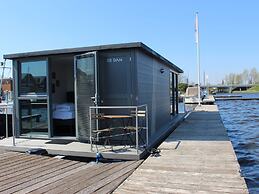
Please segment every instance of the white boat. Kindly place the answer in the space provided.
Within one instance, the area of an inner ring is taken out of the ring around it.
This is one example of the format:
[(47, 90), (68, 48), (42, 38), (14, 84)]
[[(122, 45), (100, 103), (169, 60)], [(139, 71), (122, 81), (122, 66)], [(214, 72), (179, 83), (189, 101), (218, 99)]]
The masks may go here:
[(187, 104), (197, 104), (199, 103), (198, 92), (198, 87), (188, 87), (186, 90), (185, 96), (184, 99), (184, 103)]
[(12, 115), (13, 111), (13, 102), (12, 101), (10, 102), (4, 102), (0, 103), (0, 115), (3, 114), (5, 114)]
[[(186, 93), (184, 99), (184, 103), (187, 104), (197, 104), (199, 103), (198, 92), (198, 88), (196, 87), (188, 87), (186, 91)], [(215, 100), (213, 96), (212, 95), (208, 95), (206, 91), (206, 90), (202, 91), (201, 92), (201, 103), (204, 104), (214, 104)]]
[[(10, 67), (6, 67), (6, 64), (3, 62), (0, 63), (0, 68), (2, 71), (2, 73), (0, 77), (0, 137), (7, 137), (12, 135), (12, 122), (13, 108), (12, 91), (9, 91), (8, 88), (5, 92), (4, 89), (3, 84), (5, 69), (11, 69)], [(9, 131), (6, 131), (7, 130)]]
[(13, 112), (13, 106), (12, 95), (12, 91), (11, 91), (8, 90), (4, 91), (3, 83), (5, 79), (4, 80), (5, 69), (11, 69), (11, 67), (7, 67), (5, 62), (1, 62), (0, 65), (1, 74), (0, 79), (0, 114), (12, 114)]

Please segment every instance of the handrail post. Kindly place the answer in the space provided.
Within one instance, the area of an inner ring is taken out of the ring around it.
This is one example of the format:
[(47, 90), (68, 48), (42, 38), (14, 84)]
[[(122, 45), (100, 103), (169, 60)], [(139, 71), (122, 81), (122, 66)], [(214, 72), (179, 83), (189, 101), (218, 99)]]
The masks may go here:
[(139, 148), (138, 135), (138, 108), (137, 105), (135, 110), (136, 112), (136, 145), (137, 155), (139, 152)]
[(15, 137), (16, 137), (15, 126), (15, 119), (14, 115), (15, 117), (14, 111), (15, 113), (15, 107), (13, 103), (12, 108), (12, 113), (11, 111), (12, 115), (12, 128), (13, 142), (13, 146), (16, 146)]
[(6, 121), (6, 138), (8, 138), (8, 113), (7, 109), (8, 111), (8, 106), (6, 105), (5, 111), (6, 115), (5, 113), (6, 119), (5, 123)]
[(91, 112), (91, 107), (89, 107), (89, 121), (90, 135), (90, 141), (91, 151), (93, 151), (92, 144), (92, 126), (91, 121), (92, 123)]
[(146, 110), (146, 147), (148, 147), (149, 140), (149, 136), (148, 123), (148, 109), (147, 105), (145, 106)]

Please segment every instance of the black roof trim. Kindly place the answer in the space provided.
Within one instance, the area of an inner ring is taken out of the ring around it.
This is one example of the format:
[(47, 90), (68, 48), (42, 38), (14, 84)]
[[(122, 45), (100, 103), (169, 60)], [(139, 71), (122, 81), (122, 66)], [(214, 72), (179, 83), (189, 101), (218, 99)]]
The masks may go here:
[(183, 73), (183, 70), (178, 67), (168, 60), (141, 42), (134, 42), (130, 43), (114, 44), (95, 46), (83, 47), (73, 48), (59, 49), (51, 50), (39, 51), (31, 52), (19, 53), (11, 54), (7, 54), (2, 57), (5, 59), (14, 59), (32, 57), (36, 57), (50, 55), (67, 54), (72, 53), (70, 54), (77, 53), (105, 50), (121, 49), (128, 48), (140, 48), (146, 51), (153, 56), (167, 64), (167, 65), (172, 66), (175, 71), (179, 73)]

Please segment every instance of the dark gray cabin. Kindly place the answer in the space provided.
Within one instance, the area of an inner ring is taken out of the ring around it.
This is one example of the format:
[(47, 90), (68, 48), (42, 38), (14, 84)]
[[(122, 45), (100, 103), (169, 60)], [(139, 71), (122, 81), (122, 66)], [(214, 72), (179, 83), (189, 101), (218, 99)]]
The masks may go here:
[[(148, 124), (147, 128), (148, 132), (149, 145), (158, 140), (161, 134), (169, 130), (173, 120), (178, 113), (178, 88), (177, 90), (178, 75), (183, 72), (180, 68), (175, 65), (141, 42), (136, 43), (114, 44), (108, 45), (52, 50), (4, 55), (4, 59), (9, 59), (13, 61), (15, 111), (14, 116), (16, 137), (39, 138), (47, 139), (54, 138), (65, 139), (69, 138), (85, 142), (89, 142), (90, 133), (89, 129), (90, 125), (89, 111), (89, 107), (94, 106), (102, 107), (103, 106), (135, 106), (146, 105)], [(121, 110), (110, 110), (106, 109), (102, 112), (101, 108), (93, 111), (98, 117), (100, 112), (106, 115), (120, 114), (125, 115)], [(97, 125), (102, 126), (106, 125), (95, 123), (90, 126), (95, 129)], [(135, 113), (128, 110), (128, 114)]]

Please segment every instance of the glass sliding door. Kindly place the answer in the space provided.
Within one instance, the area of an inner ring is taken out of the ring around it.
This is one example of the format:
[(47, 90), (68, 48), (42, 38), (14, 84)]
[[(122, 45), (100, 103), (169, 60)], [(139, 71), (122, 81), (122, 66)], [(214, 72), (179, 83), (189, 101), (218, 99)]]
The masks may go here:
[(169, 80), (170, 94), (170, 111), (171, 115), (175, 115), (175, 91), (174, 93), (175, 89), (175, 74), (172, 72), (170, 72), (170, 80), (169, 78), (170, 82)]
[(88, 141), (89, 139), (90, 134), (89, 127), (89, 106), (97, 105), (97, 69), (96, 56), (96, 52), (91, 52), (89, 53), (84, 54), (76, 56), (75, 57), (75, 92), (76, 96), (75, 100), (76, 104), (76, 128), (77, 138), (81, 140), (85, 140)]
[(171, 112), (170, 110), (171, 115), (173, 115), (173, 116), (179, 113), (178, 106), (179, 101), (178, 92), (178, 75), (173, 72), (170, 72), (169, 82), (170, 92), (170, 104), (171, 110), (170, 108)]
[(174, 85), (175, 89), (175, 114), (178, 114), (179, 113), (178, 106), (179, 102), (178, 89), (178, 76), (179, 75), (175, 74), (175, 82), (174, 80), (175, 86)]
[(33, 137), (48, 137), (49, 125), (48, 97), (48, 64), (47, 60), (37, 60), (33, 61), (23, 61), (19, 63), (19, 84), (18, 89), (19, 94), (18, 101), (20, 128), (19, 132), (20, 136)]
[(21, 136), (36, 137), (43, 137), (48, 136), (48, 117), (47, 100), (31, 99), (23, 99), (19, 100), (20, 108), (20, 113), (21, 129), (20, 134)]

